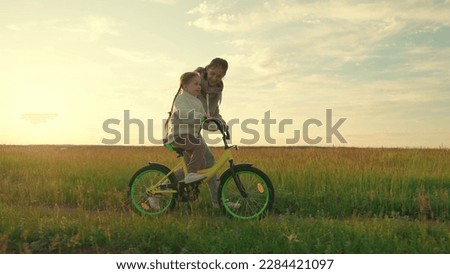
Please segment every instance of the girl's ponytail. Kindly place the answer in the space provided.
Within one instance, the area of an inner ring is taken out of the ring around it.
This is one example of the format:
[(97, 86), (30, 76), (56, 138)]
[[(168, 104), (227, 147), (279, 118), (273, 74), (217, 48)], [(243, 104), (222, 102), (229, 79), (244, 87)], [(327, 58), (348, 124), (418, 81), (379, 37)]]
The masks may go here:
[(168, 123), (171, 118), (175, 102), (176, 99), (180, 92), (182, 88), (182, 84), (180, 84), (180, 86), (178, 90), (173, 99), (171, 108), (169, 112), (168, 111), (169, 116), (165, 123), (166, 137), (167, 139), (168, 127)]

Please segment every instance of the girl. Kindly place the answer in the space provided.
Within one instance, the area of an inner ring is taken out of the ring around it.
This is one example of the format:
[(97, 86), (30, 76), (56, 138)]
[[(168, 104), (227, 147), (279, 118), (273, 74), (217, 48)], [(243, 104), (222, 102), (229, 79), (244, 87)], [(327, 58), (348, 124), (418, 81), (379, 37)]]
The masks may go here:
[(198, 72), (185, 72), (180, 78), (180, 87), (173, 103), (171, 113), (167, 125), (167, 140), (166, 144), (171, 144), (175, 147), (182, 148), (189, 154), (188, 172), (184, 180), (186, 184), (198, 181), (206, 177), (205, 176), (196, 172), (205, 167), (205, 162), (204, 157), (207, 146), (200, 133), (201, 129), (201, 121), (207, 117), (201, 101), (196, 97), (201, 93), (200, 76)]

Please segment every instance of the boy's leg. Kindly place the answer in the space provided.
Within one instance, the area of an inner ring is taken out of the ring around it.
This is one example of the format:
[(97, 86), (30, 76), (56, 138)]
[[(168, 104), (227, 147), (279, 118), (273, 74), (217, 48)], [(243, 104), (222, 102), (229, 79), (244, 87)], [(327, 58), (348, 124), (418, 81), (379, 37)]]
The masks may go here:
[[(217, 180), (217, 176), (213, 176), (209, 182), (208, 183), (208, 187), (210, 192), (211, 200), (213, 207), (218, 207), (218, 191), (219, 181)], [(209, 148), (209, 147), (206, 146), (205, 154), (204, 155), (206, 164), (206, 168), (210, 168), (211, 167), (215, 164), (215, 160), (213, 155)]]
[[(176, 176), (177, 181), (181, 181), (184, 177), (185, 175), (182, 168), (179, 169), (175, 171), (174, 172), (175, 178)], [(183, 153), (184, 160), (187, 164), (188, 162), (189, 164), (190, 158), (189, 154), (185, 151)]]

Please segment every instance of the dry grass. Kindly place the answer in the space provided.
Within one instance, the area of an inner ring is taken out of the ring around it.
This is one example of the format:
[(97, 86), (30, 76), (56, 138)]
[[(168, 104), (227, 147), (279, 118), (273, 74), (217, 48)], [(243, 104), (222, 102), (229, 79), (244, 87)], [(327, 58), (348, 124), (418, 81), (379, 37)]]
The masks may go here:
[[(210, 208), (208, 192), (203, 187), (200, 201), (192, 206), (181, 205), (171, 214), (155, 218), (144, 218), (132, 212), (126, 195), (128, 181), (135, 171), (150, 161), (173, 165), (176, 159), (174, 154), (159, 147), (19, 146), (0, 146), (0, 253), (34, 252), (55, 253), (154, 252), (265, 253), (275, 252), (282, 253), (340, 252), (359, 253), (438, 253), (450, 251), (450, 209), (449, 205), (450, 175), (450, 151), (445, 149), (299, 148), (242, 148), (234, 153), (236, 163), (249, 162), (266, 172), (273, 181), (276, 195), (275, 207), (270, 217), (261, 222), (243, 222), (231, 221)], [(213, 152), (217, 157), (223, 148), (213, 148)], [(253, 238), (267, 239), (264, 243), (256, 243)], [(208, 240), (218, 242), (220, 246), (208, 244)], [(172, 235), (169, 230), (178, 232)]]

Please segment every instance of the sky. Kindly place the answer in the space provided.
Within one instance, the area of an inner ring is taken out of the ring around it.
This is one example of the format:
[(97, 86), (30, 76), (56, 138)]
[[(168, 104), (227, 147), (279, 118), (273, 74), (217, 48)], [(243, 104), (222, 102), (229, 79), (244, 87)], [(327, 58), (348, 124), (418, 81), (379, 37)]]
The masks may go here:
[[(222, 115), (232, 126), (233, 143), (243, 145), (284, 145), (309, 146), (450, 148), (450, 0), (359, 1), (353, 0), (311, 1), (276, 0), (271, 1), (249, 0), (198, 1), (183, 0), (16, 0), (0, 2), (0, 144), (158, 145), (162, 137), (162, 120), (166, 119), (182, 73), (207, 65), (215, 57), (225, 58), (229, 64), (220, 110)], [(218, 144), (218, 134), (205, 134), (211, 145)]]

